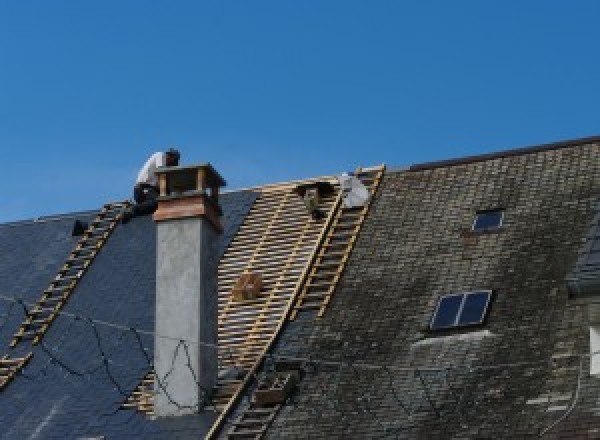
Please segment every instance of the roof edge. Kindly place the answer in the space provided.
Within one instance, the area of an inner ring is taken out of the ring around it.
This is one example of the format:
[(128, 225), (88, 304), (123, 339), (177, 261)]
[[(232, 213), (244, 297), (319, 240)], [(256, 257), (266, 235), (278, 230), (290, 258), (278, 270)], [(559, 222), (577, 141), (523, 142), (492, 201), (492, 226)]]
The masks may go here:
[(87, 210), (61, 214), (54, 214), (42, 216), (19, 220), (10, 221), (6, 222), (0, 222), (0, 227), (12, 227), (26, 225), (31, 225), (50, 222), (55, 221), (59, 221), (63, 220), (74, 219), (86, 216), (91, 216), (95, 214), (101, 210), (99, 209), (93, 209), (91, 210)]
[(467, 164), (489, 160), (535, 153), (549, 151), (571, 147), (579, 146), (592, 143), (600, 143), (600, 136), (589, 136), (591, 137), (578, 138), (570, 140), (565, 140), (561, 141), (511, 149), (477, 155), (466, 156), (458, 158), (427, 162), (410, 166), (407, 171), (420, 171), (451, 166)]

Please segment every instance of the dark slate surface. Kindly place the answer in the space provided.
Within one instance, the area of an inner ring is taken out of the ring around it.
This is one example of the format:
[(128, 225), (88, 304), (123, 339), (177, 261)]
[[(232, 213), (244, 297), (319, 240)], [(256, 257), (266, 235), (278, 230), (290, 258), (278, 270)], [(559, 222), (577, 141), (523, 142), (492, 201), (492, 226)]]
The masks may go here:
[[(51, 439), (103, 437), (107, 439), (136, 438), (200, 438), (210, 427), (215, 418), (214, 412), (206, 411), (199, 415), (159, 421), (150, 419), (133, 411), (119, 410), (120, 405), (150, 368), (147, 358), (152, 359), (153, 336), (132, 332), (129, 327), (153, 332), (154, 321), (155, 257), (156, 228), (150, 217), (142, 217), (117, 228), (77, 287), (63, 311), (67, 313), (57, 318), (44, 338), (43, 346), (35, 348), (31, 364), (0, 395), (0, 439), (32, 438)], [(73, 218), (61, 218), (51, 222), (30, 224), (24, 223), (0, 226), (0, 289), (21, 295), (28, 301), (35, 301), (62, 263), (77, 240), (70, 237)], [(220, 250), (222, 254), (256, 198), (253, 192), (233, 192), (222, 195), (225, 231), (221, 237)], [(0, 341), (5, 347), (23, 317), (15, 307), (9, 315)], [(123, 328), (89, 322), (86, 317), (117, 324)]]
[[(92, 217), (94, 213), (86, 212), (55, 217), (51, 217), (4, 224), (0, 224), (0, 295), (4, 296), (20, 298), (27, 302), (35, 302), (54, 277), (77, 241), (76, 237), (70, 236), (75, 219), (88, 220)], [(18, 306), (0, 298), (0, 353), (4, 352), (18, 325), (22, 319)]]

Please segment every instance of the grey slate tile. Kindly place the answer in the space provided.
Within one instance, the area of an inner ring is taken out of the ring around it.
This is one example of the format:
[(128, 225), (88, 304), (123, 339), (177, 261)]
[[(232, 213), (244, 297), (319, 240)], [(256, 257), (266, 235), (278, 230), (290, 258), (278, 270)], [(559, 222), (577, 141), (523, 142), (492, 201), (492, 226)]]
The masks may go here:
[[(211, 412), (174, 420), (155, 421), (132, 411), (119, 410), (120, 405), (150, 368), (133, 332), (96, 324), (98, 339), (90, 322), (61, 314), (52, 324), (43, 341), (43, 347), (35, 346), (32, 361), (15, 380), (0, 393), (0, 439), (38, 438), (74, 438), (103, 435), (106, 439), (147, 438), (198, 438), (212, 425), (215, 415)], [(150, 331), (154, 329), (155, 252), (156, 229), (151, 217), (143, 217), (118, 226), (76, 288), (63, 311), (72, 314)], [(27, 301), (35, 303), (77, 241), (70, 235), (74, 218), (68, 215), (43, 222), (23, 222), (0, 226), (0, 294), (23, 297)], [(223, 193), (221, 200), (224, 214), (223, 221), (225, 230), (220, 239), (219, 250), (223, 254), (257, 196), (249, 191)], [(0, 343), (5, 348), (24, 317), (22, 313), (8, 309), (6, 302), (0, 300)], [(139, 335), (143, 346), (152, 359), (153, 341), (152, 335)], [(87, 212), (82, 218), (87, 219), (92, 215)], [(52, 361), (54, 356), (62, 365)], [(109, 378), (106, 368), (116, 383)]]

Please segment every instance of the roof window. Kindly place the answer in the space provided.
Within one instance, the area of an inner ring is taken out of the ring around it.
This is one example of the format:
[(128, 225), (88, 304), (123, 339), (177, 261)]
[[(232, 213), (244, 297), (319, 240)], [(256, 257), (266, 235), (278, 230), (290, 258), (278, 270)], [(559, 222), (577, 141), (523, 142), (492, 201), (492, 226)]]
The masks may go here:
[(493, 210), (489, 210), (481, 211), (477, 212), (472, 226), (472, 231), (486, 231), (491, 230), (498, 229), (502, 226), (504, 214), (504, 209), (495, 209)]
[(445, 295), (440, 297), (430, 324), (430, 330), (439, 330), (478, 325), (483, 324), (485, 319), (490, 301), (492, 290), (482, 290), (478, 291)]

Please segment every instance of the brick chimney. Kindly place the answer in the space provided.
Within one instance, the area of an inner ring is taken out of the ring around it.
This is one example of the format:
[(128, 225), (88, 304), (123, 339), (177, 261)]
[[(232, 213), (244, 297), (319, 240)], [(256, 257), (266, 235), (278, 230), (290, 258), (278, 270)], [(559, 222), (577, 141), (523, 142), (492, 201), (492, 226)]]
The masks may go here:
[(191, 166), (159, 168), (158, 174), (160, 193), (157, 210), (154, 215), (157, 227), (155, 355), (154, 364), (156, 374), (155, 385), (155, 415), (160, 417), (189, 414), (201, 410), (205, 402), (206, 392), (210, 392), (216, 384), (217, 374), (217, 320), (218, 312), (217, 289), (217, 270), (218, 262), (217, 239), (222, 230), (220, 220), (219, 187), (226, 185), (224, 179), (208, 164)]

